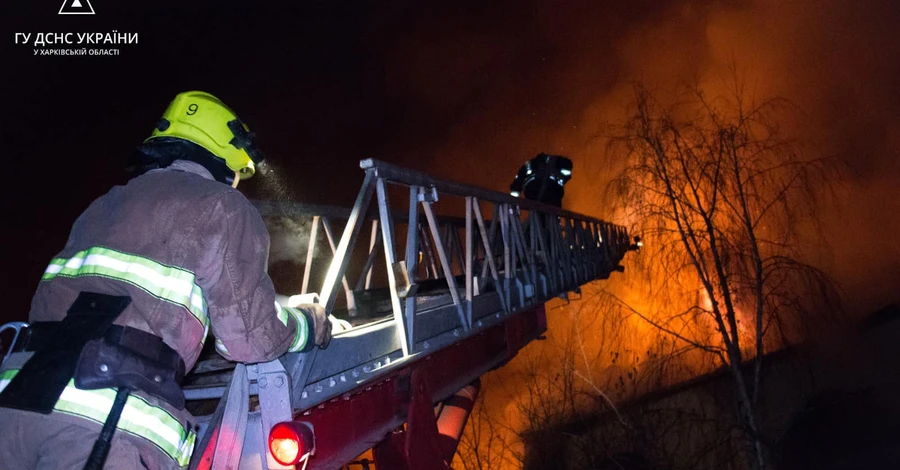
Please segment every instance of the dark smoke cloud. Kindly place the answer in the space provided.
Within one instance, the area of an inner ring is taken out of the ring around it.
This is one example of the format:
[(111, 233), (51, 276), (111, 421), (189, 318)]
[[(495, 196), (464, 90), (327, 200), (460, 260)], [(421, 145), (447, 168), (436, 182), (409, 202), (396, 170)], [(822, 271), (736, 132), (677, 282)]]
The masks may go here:
[[(784, 123), (786, 132), (808, 143), (809, 152), (837, 156), (849, 168), (837, 207), (826, 205), (822, 223), (828, 247), (811, 249), (809, 255), (839, 279), (847, 292), (850, 309), (866, 311), (898, 298), (896, 287), (900, 282), (900, 245), (896, 240), (900, 194), (896, 187), (900, 177), (900, 44), (894, 30), (900, 19), (900, 8), (893, 2), (792, 1), (784, 2), (759, 0), (740, 2), (533, 2), (435, 8), (410, 6), (382, 12), (371, 28), (371, 47), (380, 62), (374, 74), (404, 107), (391, 142), (392, 158), (413, 166), (429, 165), (432, 172), (505, 191), (509, 177), (521, 162), (541, 151), (564, 153), (576, 161), (575, 176), (568, 187), (568, 204), (572, 209), (603, 216), (606, 209), (598, 197), (615, 163), (605, 149), (604, 124), (622, 121), (634, 81), (646, 81), (664, 94), (682, 84), (700, 84), (711, 94), (724, 92), (733, 66), (753, 97), (785, 97), (799, 109), (796, 119)], [(400, 16), (415, 19), (400, 25), (391, 20)]]
[[(837, 189), (837, 201), (824, 197), (821, 227), (827, 243), (808, 246), (805, 255), (835, 276), (845, 290), (848, 310), (860, 316), (889, 302), (900, 301), (900, 244), (897, 240), (900, 208), (900, 158), (900, 44), (894, 30), (900, 22), (900, 7), (887, 0), (869, 2), (756, 0), (724, 2), (514, 2), (473, 7), (463, 5), (419, 11), (384, 12), (372, 28), (370, 47), (380, 62), (371, 72), (403, 107), (395, 112), (397, 132), (386, 138), (392, 160), (504, 192), (520, 163), (541, 151), (563, 153), (575, 161), (574, 177), (567, 187), (567, 205), (577, 211), (608, 218), (609, 207), (600, 196), (618, 162), (607, 152), (605, 124), (620, 122), (626, 115), (634, 81), (644, 81), (664, 95), (682, 85), (700, 84), (711, 94), (724, 92), (733, 66), (754, 98), (784, 97), (800, 110), (784, 126), (785, 132), (806, 143), (807, 150), (817, 155), (835, 155), (846, 165), (847, 182)], [(523, 357), (485, 380), (491, 414), (518, 427), (515, 398), (521, 391), (520, 374), (528, 357), (550, 358), (545, 364), (558, 364), (557, 351), (566, 340), (571, 309), (549, 311), (550, 341), (528, 346)], [(653, 331), (637, 324), (624, 341), (634, 354), (642, 354)], [(617, 278), (608, 284), (624, 298), (638, 301), (642, 292)], [(592, 349), (603, 332), (586, 331)], [(415, 18), (415, 22), (392, 23), (394, 15)]]

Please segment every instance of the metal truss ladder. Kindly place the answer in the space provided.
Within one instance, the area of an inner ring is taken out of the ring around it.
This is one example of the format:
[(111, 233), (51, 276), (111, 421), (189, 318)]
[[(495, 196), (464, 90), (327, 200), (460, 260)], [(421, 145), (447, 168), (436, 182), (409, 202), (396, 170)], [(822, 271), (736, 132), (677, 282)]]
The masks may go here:
[[(284, 372), (288, 386), (260, 395), (260, 411), (251, 413), (250, 421), (270, 422), (285, 418), (315, 423), (317, 453), (309, 468), (332, 468), (346, 462), (407, 421), (408, 409), (370, 411), (387, 403), (410, 403), (414, 396), (429, 404), (445, 399), (491, 369), (509, 360), (520, 348), (544, 332), (543, 304), (593, 281), (609, 277), (631, 246), (625, 228), (608, 222), (474, 186), (444, 180), (368, 158), (360, 163), (366, 177), (350, 212), (328, 207), (266, 202), (255, 203), (263, 216), (297, 218), (308, 222), (309, 241), (300, 291), (307, 294), (317, 266), (328, 266), (318, 293), (327, 311), (338, 311), (356, 324), (354, 328), (336, 334), (328, 348), (304, 354), (288, 354), (280, 359), (277, 374)], [(188, 399), (221, 397), (225, 385), (201, 381), (185, 390)], [(364, 420), (348, 438), (346, 428), (324, 424), (343, 416)], [(336, 241), (333, 223), (344, 221), (342, 237)], [(249, 383), (250, 394), (260, 394), (258, 378)], [(365, 227), (369, 229), (367, 247), (358, 243)], [(378, 395), (380, 386), (388, 383), (392, 394)], [(200, 363), (199, 372), (215, 371), (215, 366)], [(267, 403), (277, 403), (278, 413), (274, 417)], [(414, 367), (429, 361), (428, 371)], [(321, 247), (320, 227), (328, 247)], [(407, 394), (411, 383), (417, 388)], [(345, 299), (337, 300), (342, 289)]]

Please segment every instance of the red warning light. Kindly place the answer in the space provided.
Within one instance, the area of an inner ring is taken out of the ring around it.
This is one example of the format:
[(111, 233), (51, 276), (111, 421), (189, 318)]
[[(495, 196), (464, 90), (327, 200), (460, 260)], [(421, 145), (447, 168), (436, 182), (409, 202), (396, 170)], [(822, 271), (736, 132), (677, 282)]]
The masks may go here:
[(289, 466), (297, 464), (298, 461), (306, 455), (311, 453), (314, 448), (314, 438), (312, 430), (309, 426), (303, 423), (295, 422), (281, 422), (272, 427), (269, 436), (269, 449), (272, 455), (278, 463)]

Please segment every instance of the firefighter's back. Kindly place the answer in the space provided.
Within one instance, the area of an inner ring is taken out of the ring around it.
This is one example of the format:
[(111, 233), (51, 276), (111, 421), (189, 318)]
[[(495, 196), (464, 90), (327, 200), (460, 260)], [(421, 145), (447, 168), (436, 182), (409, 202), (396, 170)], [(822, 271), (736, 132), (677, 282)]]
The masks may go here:
[[(65, 248), (50, 261), (33, 298), (29, 322), (61, 322), (81, 292), (130, 297), (130, 302), (115, 320), (115, 324), (140, 330), (158, 337), (181, 357), (187, 370), (192, 367), (204, 343), (209, 323), (202, 285), (212, 282), (221, 268), (222, 238), (209, 224), (219, 226), (229, 210), (245, 210), (249, 203), (234, 189), (198, 174), (203, 173), (190, 162), (177, 162), (172, 167), (149, 172), (113, 189), (93, 202), (74, 223)], [(90, 452), (116, 394), (112, 389), (80, 390), (71, 385), (65, 388), (50, 414), (0, 406), (4, 432), (0, 442), (0, 462), (3, 468), (81, 468)], [(178, 468), (187, 463), (195, 437), (188, 411), (139, 390), (128, 398), (105, 468), (129, 468), (127, 462), (140, 462), (148, 468)], [(11, 355), (0, 373), (0, 391), (9, 384), (35, 353), (25, 350)]]

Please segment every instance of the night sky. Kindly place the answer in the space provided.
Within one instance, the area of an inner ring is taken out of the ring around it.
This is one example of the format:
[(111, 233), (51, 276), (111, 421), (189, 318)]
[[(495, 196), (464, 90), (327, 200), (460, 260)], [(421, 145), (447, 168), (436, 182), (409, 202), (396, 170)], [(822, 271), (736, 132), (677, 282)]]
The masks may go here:
[[(26, 318), (31, 295), (48, 260), (62, 247), (73, 220), (94, 199), (125, 179), (124, 164), (134, 147), (146, 137), (171, 98), (180, 91), (199, 88), (221, 97), (257, 132), (264, 150), (301, 201), (349, 206), (363, 177), (357, 161), (373, 157), (503, 191), (520, 163), (542, 151), (569, 155), (575, 162), (574, 178), (568, 187), (569, 208), (603, 217), (600, 191), (613, 165), (600, 138), (603, 123), (621, 117), (632, 81), (640, 79), (665, 88), (683, 82), (713, 83), (731, 61), (738, 64), (760, 95), (784, 95), (803, 109), (803, 119), (788, 125), (823, 154), (837, 155), (850, 169), (839, 207), (822, 218), (829, 245), (815, 248), (813, 258), (832, 270), (862, 309), (896, 299), (900, 273), (900, 243), (896, 239), (900, 209), (900, 158), (900, 40), (896, 33), (900, 7), (890, 0), (866, 2), (815, 1), (655, 2), (460, 1), (456, 2), (382, 1), (93, 1), (95, 16), (57, 16), (60, 0), (5, 1), (2, 17), (2, 155), (6, 177), (3, 188), (3, 320)], [(139, 32), (139, 45), (119, 45), (120, 56), (78, 57), (34, 56), (32, 45), (14, 44), (15, 33)]]

